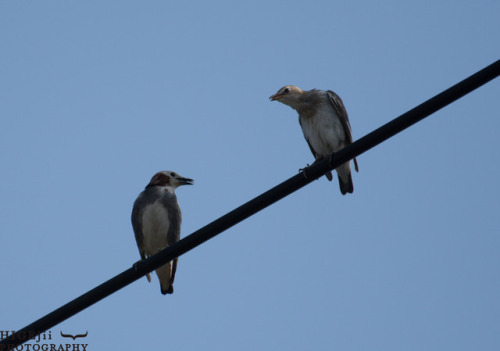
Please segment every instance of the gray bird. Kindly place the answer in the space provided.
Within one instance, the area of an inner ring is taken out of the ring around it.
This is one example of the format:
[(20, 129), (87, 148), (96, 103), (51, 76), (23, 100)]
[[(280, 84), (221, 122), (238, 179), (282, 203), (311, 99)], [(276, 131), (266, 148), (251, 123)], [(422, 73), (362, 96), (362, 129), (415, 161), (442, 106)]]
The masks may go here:
[[(273, 101), (278, 101), (291, 107), (297, 111), (299, 115), (299, 121), (305, 138), (315, 158), (315, 162), (328, 157), (333, 153), (352, 143), (352, 134), (347, 112), (342, 101), (339, 96), (332, 91), (324, 91), (315, 89), (308, 91), (304, 91), (297, 87), (292, 85), (287, 85), (282, 88), (275, 94), (269, 98)], [(338, 175), (340, 190), (343, 195), (353, 192), (353, 185), (350, 167), (350, 163), (346, 162), (335, 169)], [(330, 172), (325, 175), (329, 181), (333, 180)], [(358, 166), (356, 158), (353, 159), (356, 171), (358, 171)]]
[[(140, 193), (134, 204), (131, 218), (136, 240), (142, 260), (157, 253), (166, 247), (171, 245), (180, 240), (180, 230), (182, 218), (175, 191), (178, 186), (185, 185), (192, 185), (194, 180), (182, 177), (176, 173), (171, 171), (162, 171), (155, 174), (143, 192)], [(172, 294), (177, 262), (177, 258), (155, 270), (160, 282), (161, 290), (161, 294)], [(151, 282), (151, 277), (148, 272), (147, 277), (148, 281)]]

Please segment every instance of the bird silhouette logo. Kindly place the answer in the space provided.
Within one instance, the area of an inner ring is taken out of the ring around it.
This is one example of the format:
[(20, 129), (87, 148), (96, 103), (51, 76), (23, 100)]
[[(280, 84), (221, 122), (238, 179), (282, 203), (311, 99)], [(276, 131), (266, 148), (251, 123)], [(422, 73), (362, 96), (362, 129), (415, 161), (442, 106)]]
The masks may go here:
[(72, 338), (74, 340), (77, 338), (81, 337), (82, 338), (86, 337), (88, 335), (88, 331), (87, 330), (85, 334), (78, 334), (74, 336), (70, 334), (64, 334), (61, 330), (60, 332), (61, 336), (67, 338)]

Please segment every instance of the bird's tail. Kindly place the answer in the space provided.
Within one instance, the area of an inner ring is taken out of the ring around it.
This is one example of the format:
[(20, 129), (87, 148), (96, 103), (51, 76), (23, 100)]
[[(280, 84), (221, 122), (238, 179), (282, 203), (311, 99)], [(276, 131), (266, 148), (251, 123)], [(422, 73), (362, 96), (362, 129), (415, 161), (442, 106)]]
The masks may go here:
[(353, 193), (353, 183), (351, 174), (350, 172), (348, 178), (347, 182), (344, 182), (340, 176), (338, 176), (339, 184), (342, 195), (344, 195), (347, 193)]
[(347, 193), (353, 193), (354, 187), (353, 189), (353, 184), (351, 172), (349, 163), (345, 163), (336, 169), (337, 171), (339, 183), (340, 190), (343, 196)]
[(157, 269), (156, 270), (157, 275), (160, 282), (161, 289), (161, 293), (165, 295), (166, 294), (172, 294), (173, 292), (173, 288), (171, 276), (171, 268), (172, 262), (168, 262), (168, 263), (162, 266)]

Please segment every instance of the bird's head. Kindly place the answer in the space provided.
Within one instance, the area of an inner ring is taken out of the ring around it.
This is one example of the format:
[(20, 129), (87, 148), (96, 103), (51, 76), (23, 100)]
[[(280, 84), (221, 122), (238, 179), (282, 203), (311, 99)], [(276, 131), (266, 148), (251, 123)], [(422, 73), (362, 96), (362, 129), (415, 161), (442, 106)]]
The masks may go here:
[(287, 85), (278, 90), (278, 92), (269, 98), (272, 101), (278, 101), (287, 105), (293, 108), (296, 108), (300, 102), (300, 98), (302, 97), (303, 91), (299, 88), (295, 86), (291, 85)]
[(183, 177), (176, 173), (172, 171), (162, 171), (155, 174), (152, 178), (150, 182), (146, 187), (147, 188), (155, 186), (165, 187), (169, 187), (175, 189), (182, 185), (192, 185), (194, 181), (191, 179)]

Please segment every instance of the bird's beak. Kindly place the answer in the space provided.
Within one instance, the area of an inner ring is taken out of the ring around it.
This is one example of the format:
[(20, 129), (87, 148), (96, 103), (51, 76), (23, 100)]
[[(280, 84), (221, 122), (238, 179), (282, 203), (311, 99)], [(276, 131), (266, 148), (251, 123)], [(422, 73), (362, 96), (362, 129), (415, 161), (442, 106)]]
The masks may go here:
[(268, 98), (272, 101), (279, 100), (279, 98), (280, 98), (282, 94), (279, 94), (277, 93), (273, 95)]
[(194, 180), (192, 179), (181, 177), (177, 178), (177, 179), (181, 185), (193, 185)]

